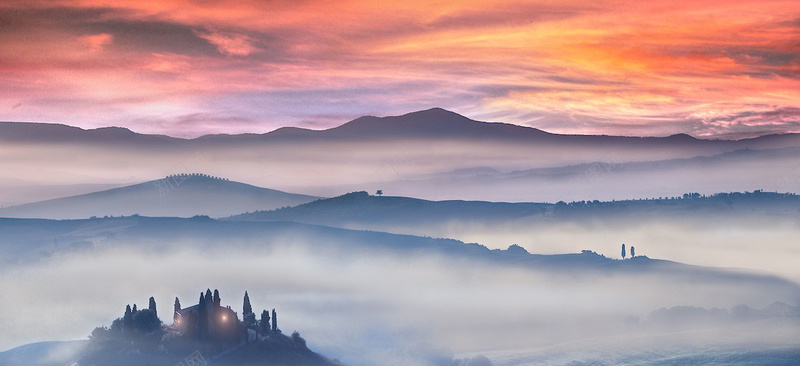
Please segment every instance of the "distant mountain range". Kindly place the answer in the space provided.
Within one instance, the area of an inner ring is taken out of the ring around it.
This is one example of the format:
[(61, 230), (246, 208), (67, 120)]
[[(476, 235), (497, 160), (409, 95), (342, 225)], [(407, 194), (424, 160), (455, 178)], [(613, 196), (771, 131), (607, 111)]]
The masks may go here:
[(187, 139), (158, 135), (139, 134), (122, 127), (107, 127), (87, 130), (60, 124), (48, 123), (0, 122), (0, 141), (19, 142), (114, 144), (149, 146), (194, 146), (206, 144), (245, 144), (255, 142), (278, 142), (282, 140), (312, 139), (377, 140), (406, 139), (435, 139), (510, 140), (543, 143), (572, 143), (585, 145), (596, 143), (623, 143), (641, 146), (659, 144), (689, 146), (722, 146), (735, 149), (786, 146), (796, 146), (800, 141), (800, 134), (767, 135), (755, 138), (735, 140), (699, 139), (683, 133), (664, 137), (631, 137), (600, 135), (569, 135), (548, 133), (539, 129), (507, 123), (477, 121), (441, 108), (433, 108), (403, 115), (386, 117), (364, 116), (330, 129), (314, 130), (295, 127), (283, 127), (268, 133), (231, 135), (223, 134), (206, 135), (192, 139)]
[[(54, 124), (0, 122), (0, 173), (0, 189), (0, 204), (19, 204), (18, 187), (35, 185), (64, 192), (63, 187), (90, 184), (120, 185), (175, 173), (208, 172), (257, 185), (315, 196), (333, 196), (352, 191), (384, 189), (387, 193), (435, 200), (458, 199), (514, 202), (589, 199), (605, 200), (680, 194), (687, 191), (712, 192), (762, 189), (800, 192), (800, 134), (771, 135), (739, 140), (698, 139), (684, 134), (662, 137), (632, 137), (553, 134), (533, 128), (504, 123), (481, 122), (438, 108), (398, 116), (382, 117), (365, 116), (324, 131), (289, 127), (262, 134), (208, 135), (192, 139), (140, 134), (116, 127), (89, 130)], [(40, 201), (57, 195), (43, 192)]]
[(187, 217), (198, 215), (222, 217), (250, 211), (293, 206), (314, 200), (318, 197), (290, 193), (258, 187), (202, 174), (179, 174), (156, 180), (129, 186), (80, 195), (43, 201), (0, 209), (0, 217), (19, 217), (61, 219), (69, 219), (110, 216), (129, 216), (135, 214), (149, 216)]

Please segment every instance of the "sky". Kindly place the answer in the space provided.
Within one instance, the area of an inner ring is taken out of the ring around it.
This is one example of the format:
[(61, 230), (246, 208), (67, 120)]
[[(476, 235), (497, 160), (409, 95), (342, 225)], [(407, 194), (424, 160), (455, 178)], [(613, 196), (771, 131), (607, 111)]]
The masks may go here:
[(3, 0), (0, 7), (0, 121), (56, 122), (87, 128), (122, 126), (137, 132), (193, 137), (211, 133), (268, 132), (284, 125), (324, 130), (363, 115), (395, 115), (440, 106), (477, 120), (510, 122), (558, 133), (603, 134), (640, 136), (685, 133), (698, 137), (739, 138), (771, 133), (800, 132), (800, 2), (793, 0), (597, 1), (575, 0), (491, 1), (339, 1), (81, 0)]

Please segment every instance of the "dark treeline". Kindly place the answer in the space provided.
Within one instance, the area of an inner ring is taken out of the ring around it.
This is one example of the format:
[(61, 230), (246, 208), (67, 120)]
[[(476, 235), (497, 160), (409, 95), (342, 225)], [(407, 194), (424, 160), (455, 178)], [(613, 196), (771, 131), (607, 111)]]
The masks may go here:
[(283, 364), (292, 365), (338, 365), (309, 350), (304, 339), (296, 331), (290, 336), (284, 336), (278, 326), (277, 310), (262, 310), (258, 320), (250, 302), (249, 294), (245, 292), (242, 304), (242, 318), (229, 306), (224, 306), (219, 290), (200, 292), (198, 303), (184, 308), (179, 298), (175, 298), (173, 309), (173, 323), (167, 326), (159, 319), (156, 301), (150, 296), (147, 309), (139, 309), (137, 304), (127, 305), (122, 316), (114, 320), (110, 327), (99, 327), (94, 329), (90, 336), (90, 344), (81, 360), (80, 365), (125, 365), (158, 364), (177, 364), (190, 355), (202, 358), (209, 362), (223, 358), (227, 361), (247, 358), (246, 364), (261, 365)]

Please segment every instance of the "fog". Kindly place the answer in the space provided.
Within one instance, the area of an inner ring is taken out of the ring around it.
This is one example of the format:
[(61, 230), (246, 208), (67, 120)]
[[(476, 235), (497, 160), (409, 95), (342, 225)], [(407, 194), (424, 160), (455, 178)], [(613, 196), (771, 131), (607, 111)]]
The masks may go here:
[[(173, 300), (177, 295), (185, 307), (194, 304), (204, 289), (219, 289), (224, 303), (241, 312), (243, 292), (248, 291), (255, 311), (276, 308), (284, 334), (298, 329), (313, 350), (355, 366), (397, 364), (398, 357), (424, 348), (464, 355), (486, 354), (499, 366), (541, 360), (567, 363), (564, 354), (578, 357), (583, 350), (623, 364), (609, 355), (626, 345), (628, 354), (644, 358), (650, 350), (666, 350), (664, 354), (719, 349), (797, 348), (800, 326), (796, 318), (743, 321), (731, 318), (696, 329), (670, 326), (649, 320), (655, 310), (684, 306), (730, 310), (741, 303), (760, 310), (777, 301), (799, 306), (797, 286), (763, 274), (772, 274), (800, 283), (797, 213), (794, 208), (756, 218), (685, 215), (686, 210), (668, 215), (604, 217), (564, 220), (556, 215), (465, 222), (419, 215), (417, 224), (371, 226), (369, 220), (343, 227), (457, 239), (501, 249), (517, 243), (532, 253), (559, 254), (588, 250), (619, 259), (621, 243), (636, 247), (637, 255), (698, 265), (742, 269), (712, 276), (702, 271), (637, 267), (635, 259), (626, 270), (582, 270), (577, 263), (561, 271), (555, 261), (544, 267), (483, 259), (450, 249), (426, 252), (420, 248), (443, 244), (375, 233), (365, 234), (302, 225), (230, 221), (117, 218), (87, 222), (21, 222), (8, 220), (0, 269), (0, 350), (38, 341), (86, 339), (94, 327), (108, 325), (123, 314), (126, 304), (144, 306), (151, 295), (157, 300), (162, 320), (170, 324)], [(730, 144), (567, 143), (563, 144), (492, 140), (262, 139), (256, 136), (218, 137), (171, 145), (145, 141), (49, 143), (5, 142), (0, 146), (0, 207), (147, 181), (173, 174), (197, 172), (288, 192), (330, 197), (354, 191), (382, 191), (387, 195), (423, 198), (523, 202), (632, 199), (760, 189), (800, 193), (800, 158), (796, 150), (731, 151)]]
[[(336, 196), (350, 191), (383, 189), (387, 194), (433, 199), (472, 199), (495, 201), (513, 201), (606, 200), (680, 195), (686, 192), (710, 193), (759, 189), (800, 192), (800, 160), (796, 152), (779, 150), (773, 153), (757, 152), (717, 155), (729, 150), (719, 147), (696, 149), (665, 145), (648, 148), (636, 145), (565, 145), (482, 141), (444, 140), (340, 141), (329, 141), (251, 142), (238, 145), (184, 144), (177, 147), (156, 147), (120, 145), (105, 145), (5, 143), (0, 147), (0, 187), (8, 188), (0, 193), (0, 206), (46, 199), (62, 195), (87, 192), (86, 187), (116, 186), (158, 179), (170, 174), (199, 172), (259, 186), (315, 196)], [(717, 157), (662, 163), (637, 163), (680, 158), (685, 159), (703, 155)]]
[[(401, 257), (351, 253), (311, 251), (305, 243), (289, 242), (253, 251), (232, 245), (210, 248), (173, 243), (167, 248), (143, 249), (127, 245), (69, 252), (28, 263), (3, 266), (0, 270), (0, 286), (5, 294), (0, 299), (0, 350), (41, 340), (68, 340), (85, 338), (95, 326), (108, 325), (123, 313), (126, 304), (145, 305), (150, 295), (156, 298), (161, 319), (170, 324), (173, 299), (178, 295), (184, 307), (193, 304), (205, 288), (219, 288), (223, 302), (240, 312), (244, 291), (248, 290), (254, 310), (277, 308), (280, 327), (285, 334), (297, 330), (307, 339), (310, 348), (351, 365), (385, 364), (396, 355), (421, 343), (459, 353), (485, 352), (546, 346), (567, 341), (645, 331), (652, 335), (664, 332), (645, 323), (649, 313), (659, 308), (684, 305), (726, 308), (742, 303), (759, 309), (775, 301), (797, 299), (797, 294), (786, 294), (746, 283), (724, 283), (665, 276), (663, 272), (632, 272), (600, 275), (596, 272), (551, 272), (521, 267), (500, 267), (478, 261), (437, 257)], [(780, 345), (797, 338), (751, 339), (744, 335), (738, 344), (773, 342)], [(798, 335), (796, 328), (788, 336)]]
[(773, 217), (748, 223), (743, 219), (721, 218), (700, 219), (694, 216), (686, 220), (672, 220), (666, 217), (646, 218), (627, 217), (623, 220), (594, 221), (534, 222), (527, 220), (488, 224), (453, 221), (439, 227), (429, 226), (422, 227), (388, 226), (381, 228), (390, 232), (453, 238), (467, 242), (480, 243), (490, 248), (504, 249), (514, 243), (522, 246), (533, 253), (553, 254), (591, 250), (612, 258), (620, 258), (620, 247), (622, 243), (635, 247), (638, 255), (704, 266), (748, 269), (778, 275), (800, 283), (800, 270), (795, 259), (800, 257), (800, 248), (797, 244), (797, 239), (800, 235), (800, 221), (795, 217)]

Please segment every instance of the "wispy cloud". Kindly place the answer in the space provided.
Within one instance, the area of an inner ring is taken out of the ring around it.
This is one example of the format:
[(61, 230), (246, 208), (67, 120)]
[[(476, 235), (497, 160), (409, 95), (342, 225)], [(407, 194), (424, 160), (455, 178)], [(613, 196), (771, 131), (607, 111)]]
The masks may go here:
[[(0, 80), (6, 87), (0, 93), (0, 103), (32, 106), (4, 111), (0, 119), (58, 121), (89, 126), (153, 119), (146, 105), (170, 103), (178, 116), (207, 113), (237, 117), (267, 124), (331, 126), (363, 114), (391, 114), (430, 107), (432, 103), (474, 117), (537, 126), (554, 132), (644, 134), (688, 133), (718, 135), (735, 132), (740, 123), (704, 128), (697, 115), (712, 113), (722, 104), (743, 111), (755, 104), (778, 110), (800, 108), (800, 81), (799, 6), (795, 1), (773, 0), (756, 3), (732, 0), (683, 2), (670, 1), (597, 3), (584, 1), (544, 2), (445, 1), (422, 8), (414, 4), (347, 1), (327, 5), (314, 2), (263, 2), (103, 1), (86, 2), (4, 2), (0, 9)], [(303, 94), (303, 111), (299, 114), (296, 103), (272, 105), (268, 121), (253, 99), (233, 100), (240, 94)], [(796, 131), (790, 117), (761, 124), (764, 132)], [(201, 107), (212, 97), (226, 100), (226, 109), (208, 110)], [(169, 128), (129, 123), (131, 129), (174, 133)], [(193, 129), (199, 135), (222, 127), (197, 121)], [(70, 99), (50, 106), (34, 102), (63, 98)], [(340, 105), (336, 113), (323, 106)], [(308, 120), (313, 115), (326, 116), (318, 121)], [(356, 90), (348, 99), (341, 93)]]
[(205, 31), (196, 31), (197, 35), (215, 45), (221, 54), (235, 56), (246, 56), (256, 51), (258, 49), (253, 46), (250, 37), (242, 34), (226, 33), (214, 30), (209, 30)]
[(91, 50), (96, 52), (101, 51), (113, 42), (113, 36), (107, 33), (102, 33), (93, 35), (85, 36), (81, 38), (89, 47)]

